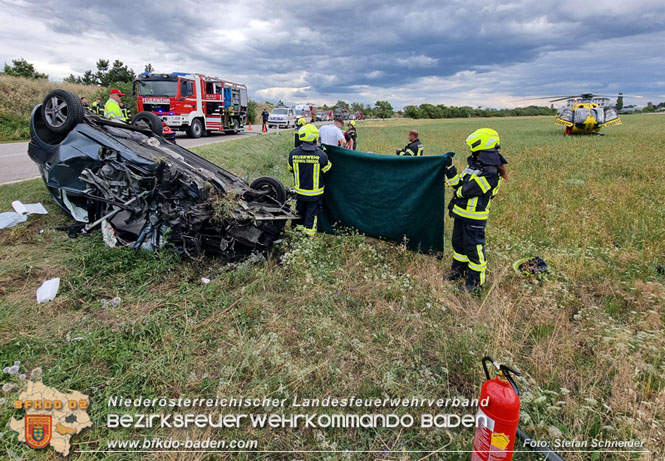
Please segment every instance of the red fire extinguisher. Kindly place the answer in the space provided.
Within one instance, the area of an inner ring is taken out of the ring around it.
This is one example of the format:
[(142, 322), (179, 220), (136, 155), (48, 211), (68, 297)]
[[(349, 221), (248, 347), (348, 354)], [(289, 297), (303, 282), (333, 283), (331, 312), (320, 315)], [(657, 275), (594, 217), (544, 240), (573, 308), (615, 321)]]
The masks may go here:
[[(502, 364), (498, 364), (490, 357), (483, 357), (482, 364), (487, 380), (482, 386), (477, 417), (477, 427), (474, 437), (472, 461), (512, 461), (516, 434), (520, 416), (520, 407), (519, 390), (511, 375), (521, 376), (518, 372)], [(488, 362), (495, 368), (494, 377), (489, 377)]]

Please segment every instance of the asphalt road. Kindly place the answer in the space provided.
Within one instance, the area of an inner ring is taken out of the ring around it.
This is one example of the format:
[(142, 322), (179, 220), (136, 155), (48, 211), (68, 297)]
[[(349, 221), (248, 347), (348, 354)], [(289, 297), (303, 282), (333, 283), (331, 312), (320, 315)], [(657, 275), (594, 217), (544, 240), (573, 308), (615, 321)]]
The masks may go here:
[[(36, 164), (27, 156), (27, 142), (18, 142), (16, 143), (10, 143), (0, 144), (0, 185), (23, 181), (40, 177)], [(177, 140), (178, 144), (188, 148), (220, 142), (261, 134), (261, 126), (254, 125), (251, 132), (246, 127), (246, 131), (236, 135), (216, 134), (196, 139), (190, 139), (183, 135), (179, 134)], [(271, 128), (270, 132), (278, 131)]]

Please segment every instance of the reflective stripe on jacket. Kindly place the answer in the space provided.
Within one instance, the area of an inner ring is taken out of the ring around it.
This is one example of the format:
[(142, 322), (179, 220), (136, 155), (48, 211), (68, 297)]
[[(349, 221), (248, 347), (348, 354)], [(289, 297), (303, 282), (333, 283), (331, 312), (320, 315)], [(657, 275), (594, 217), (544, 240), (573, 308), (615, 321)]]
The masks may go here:
[(303, 142), (300, 146), (292, 150), (288, 158), (289, 170), (293, 172), (295, 185), (295, 190), (298, 195), (306, 197), (317, 197), (323, 195), (325, 187), (324, 174), (329, 171), (332, 165), (325, 152), (312, 143)]
[(491, 200), (498, 192), (502, 181), (496, 166), (485, 165), (476, 161), (471, 156), (467, 159), (469, 166), (463, 172), (449, 179), (449, 183), (453, 186), (455, 193), (449, 207), (453, 217), (477, 223), (486, 221), (489, 215)]
[(109, 119), (116, 119), (125, 120), (121, 109), (118, 103), (114, 99), (109, 98), (106, 103), (104, 109), (104, 116)]
[(416, 138), (416, 140), (408, 144), (405, 148), (398, 152), (398, 155), (407, 156), (422, 156), (424, 151), (424, 147), (420, 140)]

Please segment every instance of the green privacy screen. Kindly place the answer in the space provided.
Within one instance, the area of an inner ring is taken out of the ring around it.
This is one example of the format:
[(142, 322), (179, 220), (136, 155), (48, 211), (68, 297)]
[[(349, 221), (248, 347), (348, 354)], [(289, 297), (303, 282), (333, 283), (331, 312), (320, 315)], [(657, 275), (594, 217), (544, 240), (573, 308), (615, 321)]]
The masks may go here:
[(443, 251), (443, 225), (445, 208), (444, 197), (444, 174), (447, 155), (408, 157), (373, 154), (354, 151), (332, 146), (324, 146), (332, 164), (332, 170), (327, 173), (323, 212), (319, 221), (319, 231), (334, 233), (333, 224), (354, 228), (367, 235), (401, 243), (407, 237), (409, 249), (423, 252), (434, 251)]

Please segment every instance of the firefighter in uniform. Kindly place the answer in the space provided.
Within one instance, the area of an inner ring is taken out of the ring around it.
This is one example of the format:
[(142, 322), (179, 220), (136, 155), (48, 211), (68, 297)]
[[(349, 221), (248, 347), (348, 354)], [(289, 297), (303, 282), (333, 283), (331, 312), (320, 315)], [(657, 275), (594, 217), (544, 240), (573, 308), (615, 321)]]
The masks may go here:
[(450, 161), (446, 173), (449, 183), (455, 191), (449, 205), (450, 216), (455, 219), (452, 236), (453, 258), (451, 271), (443, 277), (448, 280), (465, 279), (465, 284), (460, 288), (469, 293), (484, 284), (487, 265), (485, 247), (485, 230), (491, 202), (498, 192), (502, 181), (507, 176), (505, 165), (509, 162), (499, 153), (500, 141), (498, 133), (488, 127), (474, 131), (466, 140), (472, 155), (467, 158), (468, 166), (460, 175)]
[(317, 219), (322, 207), (325, 184), (324, 183), (324, 175), (333, 167), (325, 152), (316, 145), (319, 134), (318, 129), (312, 124), (307, 124), (299, 129), (299, 138), (301, 145), (290, 152), (288, 161), (289, 170), (293, 172), (296, 192), (297, 196), (296, 209), (300, 218), (295, 222), (297, 230), (302, 230), (308, 236), (314, 236), (317, 231)]
[(123, 117), (123, 121), (129, 122), (131, 119), (131, 109), (129, 109), (121, 100), (119, 103)]
[(119, 90), (117, 89), (111, 89), (109, 97), (104, 107), (104, 116), (109, 119), (115, 119), (124, 120), (124, 116), (120, 107), (121, 97), (125, 95)]
[(353, 150), (357, 150), (357, 137), (356, 124), (355, 120), (350, 120), (348, 124), (347, 130), (345, 134), (345, 138), (347, 143), (347, 148)]
[(299, 137), (299, 132), (301, 128), (307, 124), (306, 120), (304, 117), (300, 117), (297, 121), (294, 133), (294, 147), (298, 148), (301, 144), (301, 141)]
[(91, 107), (91, 111), (96, 114), (98, 115), (102, 115), (103, 117), (103, 105), (101, 97), (97, 97), (95, 101), (92, 103)]
[(424, 148), (423, 145), (419, 139), (419, 135), (417, 130), (410, 130), (408, 134), (409, 144), (406, 145), (404, 149), (396, 150), (396, 155), (407, 156), (422, 156)]

